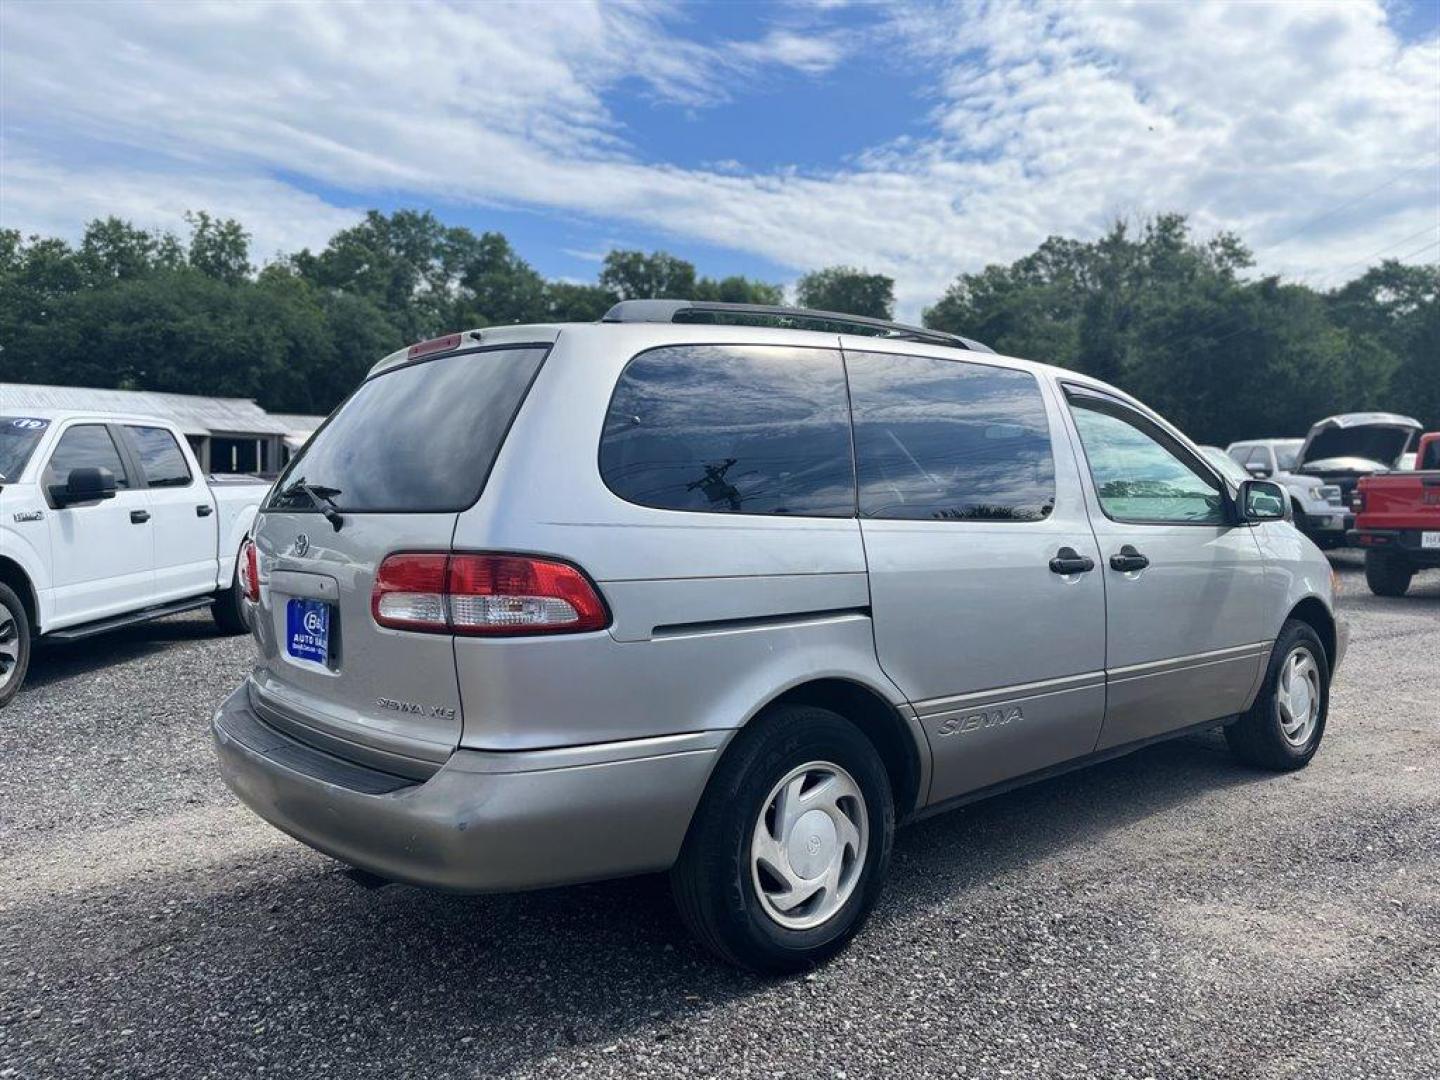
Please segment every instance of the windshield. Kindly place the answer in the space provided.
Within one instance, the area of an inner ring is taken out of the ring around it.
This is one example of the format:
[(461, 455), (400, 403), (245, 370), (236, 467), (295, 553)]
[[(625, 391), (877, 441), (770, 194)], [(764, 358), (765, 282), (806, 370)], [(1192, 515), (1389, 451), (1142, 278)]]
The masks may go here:
[(533, 347), (473, 350), (401, 367), (367, 380), (316, 433), (277, 483), (268, 508), (317, 512), (316, 499), (297, 486), (302, 481), (320, 502), (339, 512), (455, 512), (469, 507), (478, 497), (509, 426), (547, 350)]
[(1297, 439), (1274, 444), (1274, 449), (1277, 465), (1280, 471), (1292, 471), (1295, 467), (1300, 449), (1304, 441)]
[(50, 420), (25, 417), (3, 416), (0, 420), (0, 482), (16, 481), (49, 425)]

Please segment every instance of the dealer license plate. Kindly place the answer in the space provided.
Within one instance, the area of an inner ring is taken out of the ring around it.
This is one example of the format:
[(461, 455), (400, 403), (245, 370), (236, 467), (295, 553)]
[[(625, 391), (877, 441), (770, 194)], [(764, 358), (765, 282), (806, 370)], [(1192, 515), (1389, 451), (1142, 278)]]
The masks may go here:
[(288, 654), (293, 658), (322, 664), (328, 663), (332, 605), (322, 601), (292, 598), (287, 601), (287, 625), (286, 646)]

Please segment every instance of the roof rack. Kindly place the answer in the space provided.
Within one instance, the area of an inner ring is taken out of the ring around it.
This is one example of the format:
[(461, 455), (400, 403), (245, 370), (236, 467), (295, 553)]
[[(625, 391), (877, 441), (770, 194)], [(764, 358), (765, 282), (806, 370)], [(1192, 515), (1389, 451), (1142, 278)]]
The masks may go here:
[[(734, 325), (749, 325), (748, 320), (758, 318), (797, 323), (821, 323), (860, 328), (877, 336), (943, 345), (990, 353), (992, 349), (980, 342), (947, 332), (851, 314), (795, 307), (710, 301), (652, 300), (624, 300), (615, 304), (600, 320), (606, 323), (667, 323), (710, 322)], [(723, 316), (742, 317), (728, 319)]]

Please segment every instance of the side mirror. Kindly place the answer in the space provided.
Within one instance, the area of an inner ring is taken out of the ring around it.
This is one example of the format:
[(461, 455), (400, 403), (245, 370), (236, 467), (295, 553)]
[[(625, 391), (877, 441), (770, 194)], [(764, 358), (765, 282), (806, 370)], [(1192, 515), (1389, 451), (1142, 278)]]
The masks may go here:
[(1293, 516), (1292, 507), (1286, 490), (1279, 484), (1268, 480), (1252, 479), (1241, 483), (1237, 498), (1237, 503), (1243, 520), (1250, 523), (1261, 523), (1269, 521), (1291, 520)]
[(115, 476), (112, 471), (104, 467), (78, 467), (70, 471), (64, 488), (57, 492), (57, 500), (62, 506), (99, 501), (115, 497), (117, 488)]
[(1270, 474), (1270, 470), (1264, 464), (1258, 463), (1253, 464), (1249, 464), (1245, 466), (1247, 472), (1251, 475), (1258, 478), (1267, 478)]

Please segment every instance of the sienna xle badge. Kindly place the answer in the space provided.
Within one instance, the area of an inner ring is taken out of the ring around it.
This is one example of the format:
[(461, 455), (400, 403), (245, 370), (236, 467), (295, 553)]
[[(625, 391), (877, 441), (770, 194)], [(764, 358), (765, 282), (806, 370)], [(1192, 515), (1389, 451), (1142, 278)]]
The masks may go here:
[(859, 928), (883, 884), (896, 823), (1204, 726), (1221, 725), (1239, 757), (1262, 768), (1298, 769), (1317, 751), (1327, 720), (1329, 683), (1346, 645), (1325, 558), (1291, 525), (1285, 489), (1264, 480), (1230, 481), (1171, 426), (1125, 394), (1086, 377), (1005, 356), (948, 334), (827, 313), (658, 301), (620, 303), (602, 323), (489, 328), (422, 343), (382, 360), (275, 483), (239, 565), (259, 663), (213, 720), (219, 760), (229, 786), (259, 814), (304, 843), (386, 879), (460, 891), (510, 890), (668, 870), (684, 920), (722, 958), (776, 972), (811, 965), (840, 948)]

